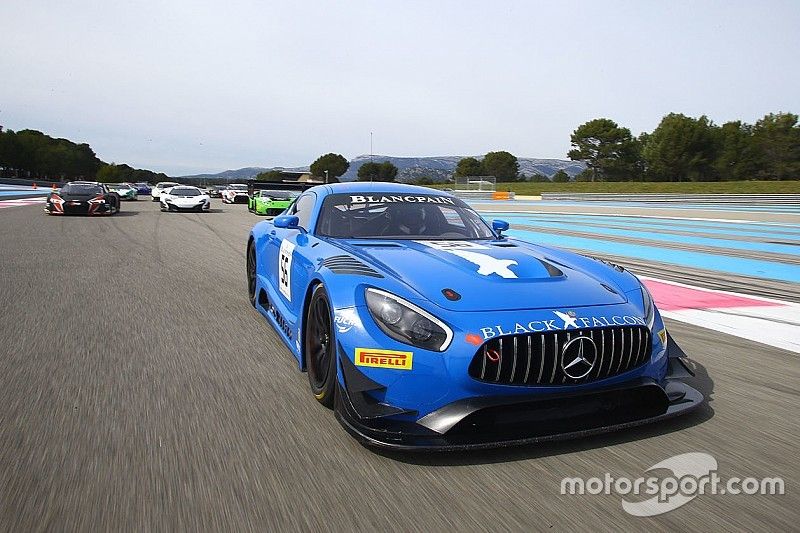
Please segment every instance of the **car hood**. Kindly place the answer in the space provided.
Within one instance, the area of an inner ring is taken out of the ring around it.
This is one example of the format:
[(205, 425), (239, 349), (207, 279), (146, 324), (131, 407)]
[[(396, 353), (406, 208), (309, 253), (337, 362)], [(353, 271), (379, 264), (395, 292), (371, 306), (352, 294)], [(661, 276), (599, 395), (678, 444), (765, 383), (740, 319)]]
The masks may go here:
[(179, 196), (165, 195), (168, 199), (174, 202), (183, 203), (196, 203), (205, 200), (205, 195), (191, 196)]
[(403, 240), (369, 241), (349, 240), (336, 243), (342, 248), (389, 276), (402, 281), (421, 298), (453, 311), (489, 311), (531, 309), (545, 309), (620, 304), (628, 301), (621, 289), (605, 276), (552, 258), (554, 250), (516, 241), (419, 241)]
[(73, 193), (67, 194), (59, 192), (57, 194), (65, 201), (87, 201), (98, 196), (98, 194), (77, 194)]

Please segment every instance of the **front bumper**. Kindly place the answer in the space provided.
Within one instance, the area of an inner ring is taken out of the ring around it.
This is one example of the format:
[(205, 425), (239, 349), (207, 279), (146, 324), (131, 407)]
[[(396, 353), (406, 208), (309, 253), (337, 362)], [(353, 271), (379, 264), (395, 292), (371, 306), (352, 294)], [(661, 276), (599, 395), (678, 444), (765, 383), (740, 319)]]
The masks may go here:
[(703, 403), (703, 395), (682, 380), (692, 374), (678, 357), (669, 357), (667, 375), (660, 383), (649, 377), (641, 377), (601, 388), (544, 394), (537, 394), (469, 397), (447, 404), (414, 421), (415, 412), (377, 401), (383, 387), (362, 374), (341, 352), (340, 362), (344, 383), (339, 383), (335, 409), (337, 418), (346, 430), (364, 444), (387, 449), (417, 451), (480, 449), (511, 446), (582, 437), (660, 421), (692, 411)]
[(48, 202), (44, 208), (45, 213), (52, 215), (82, 215), (86, 216), (103, 215), (108, 215), (113, 214), (112, 206), (108, 204), (96, 204), (92, 205), (87, 202), (66, 202), (62, 205), (60, 210), (52, 204)]
[(206, 211), (210, 210), (210, 202), (201, 202), (194, 204), (179, 204), (161, 201), (161, 208), (164, 209), (178, 211), (192, 211), (196, 212), (201, 211)]

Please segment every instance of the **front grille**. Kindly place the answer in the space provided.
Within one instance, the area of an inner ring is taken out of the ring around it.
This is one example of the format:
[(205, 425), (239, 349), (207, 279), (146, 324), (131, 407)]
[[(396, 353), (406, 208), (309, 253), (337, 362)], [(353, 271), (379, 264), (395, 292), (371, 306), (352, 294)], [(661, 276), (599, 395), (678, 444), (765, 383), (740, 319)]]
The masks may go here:
[[(646, 363), (650, 358), (652, 348), (650, 331), (645, 326), (616, 326), (602, 329), (585, 329), (504, 336), (486, 341), (475, 354), (469, 367), (469, 375), (481, 381), (500, 384), (540, 386), (587, 383), (625, 373)], [(587, 337), (593, 341), (596, 348), (594, 364), (588, 374), (578, 379), (571, 377), (564, 372), (561, 362), (562, 352), (564, 345), (579, 336)]]
[(63, 204), (63, 209), (65, 214), (88, 214), (88, 204), (75, 205), (71, 205), (68, 203)]

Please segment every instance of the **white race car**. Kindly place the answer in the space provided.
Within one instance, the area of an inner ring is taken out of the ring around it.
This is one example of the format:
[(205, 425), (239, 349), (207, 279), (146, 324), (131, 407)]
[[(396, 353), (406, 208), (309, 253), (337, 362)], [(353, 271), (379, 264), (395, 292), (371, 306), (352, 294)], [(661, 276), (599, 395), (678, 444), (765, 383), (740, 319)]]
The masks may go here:
[(158, 182), (151, 190), (151, 196), (153, 202), (158, 201), (164, 189), (168, 189), (172, 187), (178, 186), (179, 184), (175, 182)]
[(177, 185), (171, 188), (162, 190), (160, 194), (160, 205), (162, 211), (196, 211), (198, 212), (209, 211), (211, 206), (210, 197), (202, 192), (199, 188), (192, 186)]
[(242, 203), (247, 204), (249, 199), (247, 185), (243, 184), (228, 184), (221, 193), (222, 201), (229, 204), (236, 203)]

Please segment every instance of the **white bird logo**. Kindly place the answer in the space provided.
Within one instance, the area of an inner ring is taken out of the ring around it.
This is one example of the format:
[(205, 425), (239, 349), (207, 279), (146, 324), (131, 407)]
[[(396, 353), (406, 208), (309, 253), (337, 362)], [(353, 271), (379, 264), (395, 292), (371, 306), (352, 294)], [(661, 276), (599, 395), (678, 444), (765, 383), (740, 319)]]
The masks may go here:
[(504, 278), (511, 279), (519, 277), (514, 272), (509, 269), (509, 266), (518, 264), (516, 260), (498, 259), (485, 254), (461, 250), (450, 250), (449, 252), (475, 264), (479, 267), (477, 273), (486, 276), (494, 273)]
[(566, 313), (561, 312), (557, 311), (553, 311), (556, 315), (564, 321), (564, 325), (562, 329), (568, 329), (569, 325), (577, 329), (578, 327), (576, 322), (577, 318)]

